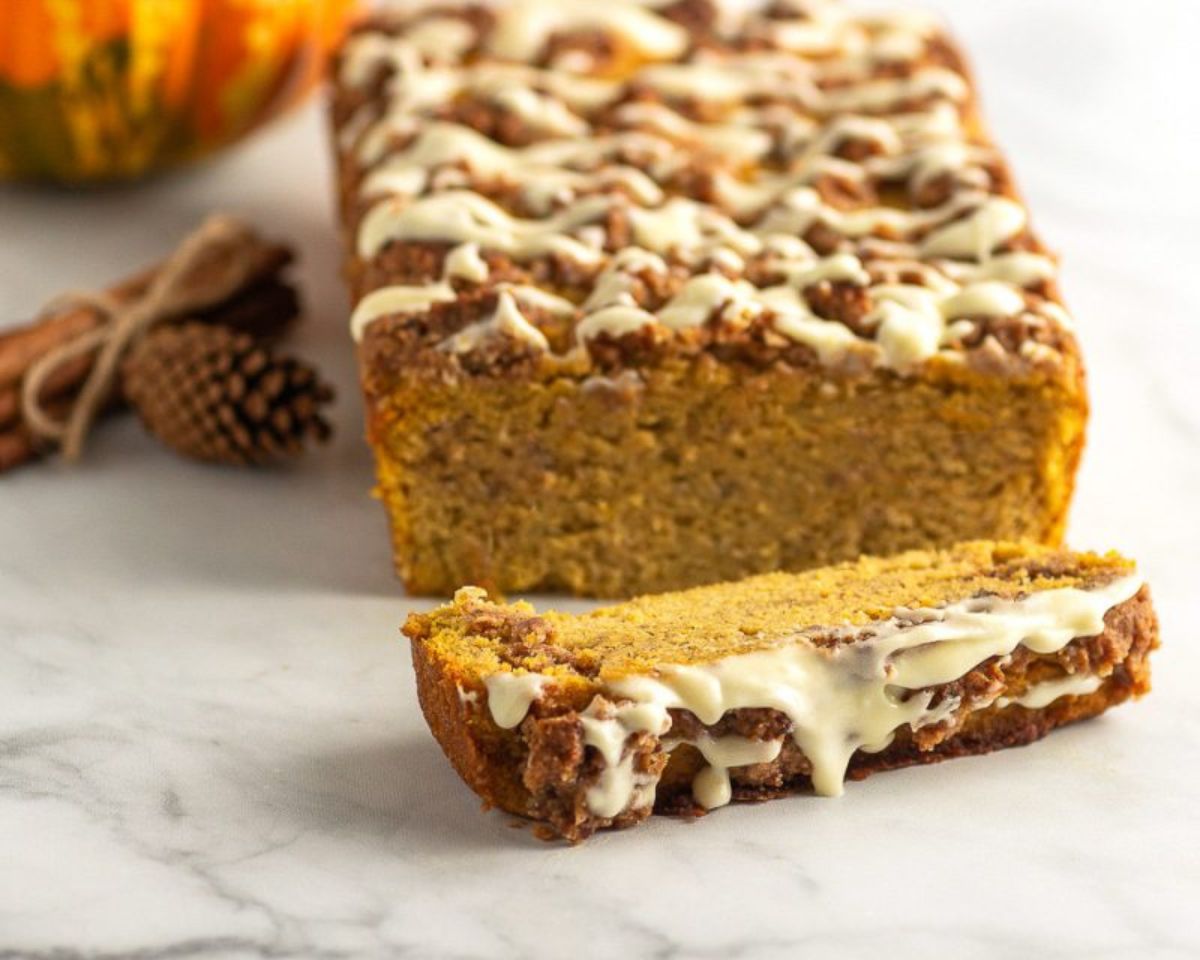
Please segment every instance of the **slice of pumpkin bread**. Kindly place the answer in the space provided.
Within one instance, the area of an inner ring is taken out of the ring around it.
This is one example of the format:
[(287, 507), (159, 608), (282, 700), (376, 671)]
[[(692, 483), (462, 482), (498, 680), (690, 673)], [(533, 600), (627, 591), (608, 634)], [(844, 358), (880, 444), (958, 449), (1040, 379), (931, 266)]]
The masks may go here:
[(1115, 554), (1074, 553), (1029, 545), (974, 542), (943, 551), (924, 551), (647, 597), (583, 614), (537, 613), (528, 603), (496, 604), (477, 588), (463, 588), (446, 607), (410, 617), (404, 629), (412, 644), (420, 701), (431, 729), (460, 775), (489, 805), (545, 822), (553, 832), (575, 842), (604, 827), (634, 825), (653, 812), (699, 814), (733, 801), (771, 798), (811, 786), (818, 794), (839, 795), (845, 778), (860, 779), (874, 772), (1027, 743), (1066, 723), (1093, 716), (1150, 688), (1148, 653), (1159, 644), (1157, 623), (1147, 588), (1131, 562)]

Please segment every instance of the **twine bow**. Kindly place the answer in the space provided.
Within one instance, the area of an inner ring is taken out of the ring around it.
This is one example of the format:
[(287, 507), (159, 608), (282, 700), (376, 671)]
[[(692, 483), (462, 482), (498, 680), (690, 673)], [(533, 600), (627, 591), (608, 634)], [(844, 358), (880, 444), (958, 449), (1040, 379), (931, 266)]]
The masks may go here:
[[(80, 457), (88, 433), (104, 403), (111, 397), (123, 357), (138, 339), (160, 322), (210, 308), (227, 299), (247, 283), (255, 268), (254, 250), (261, 245), (253, 231), (240, 221), (225, 215), (212, 215), (186, 238), (158, 270), (142, 294), (125, 301), (99, 292), (70, 292), (54, 299), (42, 313), (47, 316), (78, 307), (94, 311), (102, 318), (99, 326), (49, 351), (32, 365), (22, 380), (21, 401), (23, 419), (36, 438), (58, 444), (65, 459), (72, 461)], [(64, 364), (95, 351), (97, 356), (74, 403), (61, 420), (52, 416), (40, 401), (43, 384)]]

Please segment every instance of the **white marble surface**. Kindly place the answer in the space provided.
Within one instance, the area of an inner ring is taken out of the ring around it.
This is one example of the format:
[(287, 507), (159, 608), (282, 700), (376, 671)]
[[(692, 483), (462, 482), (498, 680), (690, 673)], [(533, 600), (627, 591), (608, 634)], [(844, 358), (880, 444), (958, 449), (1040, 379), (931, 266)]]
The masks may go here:
[(1152, 698), (1023, 750), (876, 778), (835, 801), (804, 798), (721, 812), (695, 825), (663, 820), (574, 849), (540, 844), (499, 814), (481, 815), (423, 727), (398, 626), (411, 606), (390, 576), (382, 512), (366, 495), (371, 480), (345, 334), (322, 131), (315, 111), (302, 114), (218, 165), (136, 189), (86, 194), (0, 190), (0, 319), (22, 317), (68, 279), (98, 283), (150, 258), (211, 207), (228, 207), (304, 243), (304, 275), (313, 317), (300, 342), (342, 385), (337, 443), (292, 472), (239, 473), (184, 464), (144, 441), (133, 422), (105, 426), (80, 470), (40, 466), (0, 480), (0, 957), (740, 957), (1194, 957), (1200, 954), (1200, 648), (1195, 641), (1200, 524), (1200, 330), (1197, 70), (1194, 53), (1200, 7), (1193, 1), (1086, 2), (1082, 0), (962, 0), (944, 3), (977, 59), (991, 118), (1012, 154), (1045, 234), (1067, 254), (1067, 283), (1091, 365), (1096, 414), (1071, 530), (1077, 544), (1120, 547), (1139, 557), (1155, 586), (1166, 635)]

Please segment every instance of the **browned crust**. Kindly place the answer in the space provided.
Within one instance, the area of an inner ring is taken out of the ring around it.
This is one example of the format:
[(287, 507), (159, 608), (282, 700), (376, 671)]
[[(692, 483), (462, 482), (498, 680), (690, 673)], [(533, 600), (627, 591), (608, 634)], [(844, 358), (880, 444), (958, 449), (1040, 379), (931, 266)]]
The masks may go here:
[[(600, 759), (582, 746), (578, 714), (596, 692), (585, 687), (549, 688), (520, 727), (506, 731), (495, 726), (486, 707), (486, 691), (477, 683), (452, 675), (431, 657), (417, 635), (412, 646), (420, 702), (430, 728), (460, 776), (490, 806), (543, 822), (553, 834), (577, 842), (601, 828), (630, 826), (648, 817), (650, 810), (630, 811), (611, 821), (588, 814), (583, 797), (599, 771)], [(1158, 623), (1147, 586), (1134, 597), (1108, 611), (1101, 635), (1075, 640), (1054, 656), (1015, 655), (1010, 663), (990, 661), (953, 685), (935, 689), (935, 698), (952, 693), (981, 696), (999, 681), (1006, 696), (1017, 697), (1032, 684), (1071, 672), (1099, 673), (1106, 681), (1091, 695), (1063, 697), (1042, 709), (991, 705), (967, 713), (944, 729), (927, 728), (914, 735), (905, 728), (882, 753), (854, 755), (848, 779), (861, 780), (874, 773), (1027, 744), (1064, 725), (1086, 719), (1150, 690), (1149, 653), (1159, 645)], [(644, 734), (634, 743), (635, 769), (661, 776), (654, 812), (694, 816), (704, 813), (691, 799), (690, 783), (703, 762), (692, 748), (680, 747), (667, 762), (654, 737)], [(771, 799), (810, 789), (807, 760), (787, 738), (777, 761), (731, 771), (736, 802)], [(787, 719), (768, 710), (735, 711), (707, 730), (763, 738), (782, 734)], [(676, 726), (688, 720), (676, 715)]]

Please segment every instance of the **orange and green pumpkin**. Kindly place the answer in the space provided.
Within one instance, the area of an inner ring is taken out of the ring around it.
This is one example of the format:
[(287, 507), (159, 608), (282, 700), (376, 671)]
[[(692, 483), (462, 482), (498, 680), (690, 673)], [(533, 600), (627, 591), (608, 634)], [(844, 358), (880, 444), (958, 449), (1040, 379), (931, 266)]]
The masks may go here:
[(129, 178), (201, 157), (243, 136), (301, 98), (316, 82), (329, 52), (345, 26), (354, 0), (4, 0), (0, 29), (0, 176), (75, 181)]

